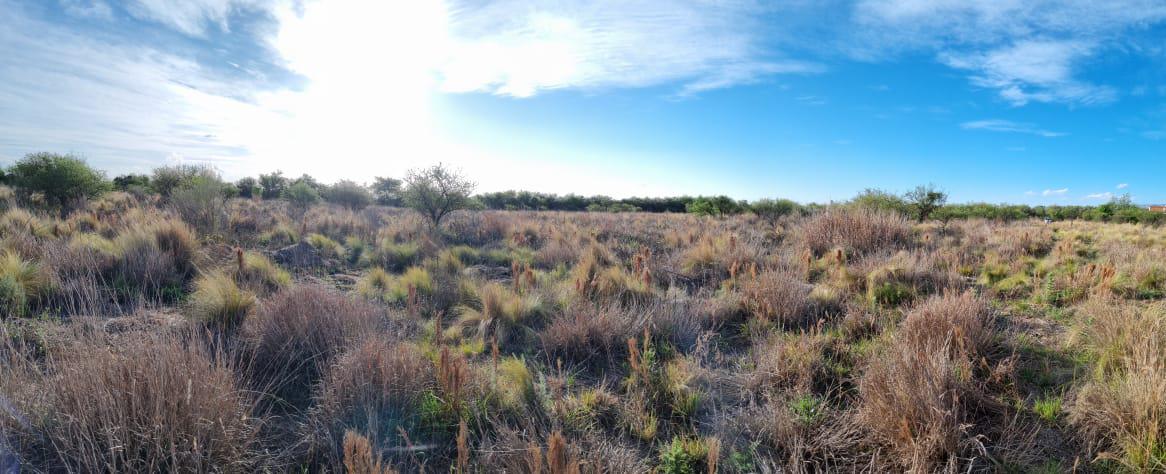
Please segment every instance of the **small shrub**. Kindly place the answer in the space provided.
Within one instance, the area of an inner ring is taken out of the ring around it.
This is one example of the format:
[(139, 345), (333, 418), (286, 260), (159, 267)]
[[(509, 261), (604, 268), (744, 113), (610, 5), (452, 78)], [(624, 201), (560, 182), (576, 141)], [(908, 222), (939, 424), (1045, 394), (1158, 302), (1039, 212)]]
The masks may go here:
[(658, 472), (665, 474), (697, 474), (705, 471), (709, 453), (709, 444), (705, 439), (676, 437), (668, 444), (661, 447), (660, 461)]
[(1054, 422), (1061, 416), (1063, 403), (1063, 398), (1058, 396), (1040, 398), (1034, 402), (1033, 411), (1043, 420), (1050, 422)]
[(343, 246), (328, 237), (321, 234), (312, 233), (307, 236), (306, 241), (326, 258), (340, 258), (344, 255), (345, 251)]
[(25, 457), (47, 461), (40, 469), (80, 472), (212, 472), (228, 466), (246, 471), (263, 471), (275, 468), (272, 457), (260, 448), (260, 428), (264, 420), (254, 411), (254, 399), (241, 385), (227, 355), (218, 353), (197, 340), (175, 337), (126, 340), (117, 351), (84, 342), (68, 349), (73, 355), (50, 359), (45, 373), (30, 381), (44, 393), (43, 404), (23, 407), (35, 433), (22, 448), (41, 448), (48, 459), (35, 455)]
[(6, 315), (23, 316), (27, 314), (31, 305), (38, 303), (46, 296), (49, 288), (49, 281), (47, 276), (36, 262), (23, 259), (13, 251), (4, 251), (0, 256), (0, 307)]
[(261, 294), (272, 293), (285, 288), (291, 284), (291, 277), (289, 273), (280, 267), (268, 257), (262, 254), (254, 252), (245, 252), (243, 258), (243, 265), (236, 277), (242, 286)]
[[(437, 388), (433, 364), (413, 345), (370, 338), (343, 354), (328, 371), (315, 398), (316, 402), (310, 413), (306, 428), (315, 450), (327, 464), (338, 466), (343, 459), (342, 450), (346, 430), (355, 430), (366, 434), (374, 446), (403, 445), (400, 429), (415, 437), (421, 436), (419, 410), (424, 394)], [(429, 440), (415, 438), (412, 442), (426, 442)]]
[(900, 248), (910, 242), (911, 227), (904, 216), (863, 208), (831, 207), (812, 216), (805, 220), (798, 231), (801, 239), (809, 249), (817, 255), (821, 255), (833, 249), (840, 247), (851, 253), (863, 254), (873, 251)]
[(473, 305), (460, 307), (460, 316), (454, 329), (462, 334), (477, 337), (484, 341), (495, 341), (503, 348), (510, 349), (527, 347), (534, 336), (533, 328), (541, 327), (549, 313), (537, 296), (523, 296), (497, 284), (488, 284), (478, 292)]
[(394, 287), (395, 282), (392, 276), (379, 267), (374, 267), (357, 281), (356, 286), (357, 293), (368, 299), (387, 302), (392, 300), (391, 291)]
[(195, 291), (190, 295), (189, 312), (192, 318), (207, 325), (223, 329), (231, 329), (237, 327), (252, 310), (256, 302), (254, 294), (239, 287), (235, 282), (234, 278), (223, 272), (217, 272), (202, 277), (195, 281)]
[(415, 264), (419, 261), (420, 249), (416, 243), (394, 243), (388, 240), (384, 240), (376, 249), (372, 258), (374, 263), (390, 271), (399, 272)]
[(319, 381), (326, 367), (355, 340), (375, 333), (382, 325), (383, 312), (368, 303), (349, 298), (322, 287), (309, 285), (290, 288), (274, 295), (245, 320), (241, 330), (244, 345), (250, 359), (251, 381), (260, 389), (295, 406), (301, 406), (310, 398), (307, 389)]

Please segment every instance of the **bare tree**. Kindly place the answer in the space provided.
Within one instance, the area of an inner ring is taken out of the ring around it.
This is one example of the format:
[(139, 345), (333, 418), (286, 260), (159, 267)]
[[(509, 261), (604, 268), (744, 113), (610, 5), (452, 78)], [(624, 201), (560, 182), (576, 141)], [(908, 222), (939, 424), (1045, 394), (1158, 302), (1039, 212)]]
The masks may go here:
[(405, 185), (403, 196), (406, 205), (420, 213), (428, 220), (433, 228), (438, 228), (443, 218), (454, 211), (468, 207), (471, 194), (477, 185), (457, 172), (449, 169), (440, 163), (432, 167), (410, 170), (404, 179)]

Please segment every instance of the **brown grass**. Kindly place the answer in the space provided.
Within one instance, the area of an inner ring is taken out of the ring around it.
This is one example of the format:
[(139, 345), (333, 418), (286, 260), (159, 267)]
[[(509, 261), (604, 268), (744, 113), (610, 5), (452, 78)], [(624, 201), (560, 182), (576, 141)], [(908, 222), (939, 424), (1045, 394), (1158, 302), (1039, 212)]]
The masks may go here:
[(861, 255), (872, 251), (901, 248), (909, 243), (911, 235), (911, 226), (907, 219), (902, 216), (862, 208), (844, 207), (831, 207), (806, 219), (798, 230), (799, 237), (806, 247), (819, 256), (839, 247), (849, 253)]
[(251, 471), (269, 465), (272, 459), (259, 448), (259, 435), (263, 420), (255, 410), (255, 397), (245, 390), (227, 356), (193, 337), (157, 337), (129, 343), (116, 349), (80, 342), (61, 356), (52, 358), (37, 378), (23, 381), (42, 390), (43, 398), (22, 407), (31, 423), (28, 441), (52, 458), (46, 465), (79, 472), (201, 472), (223, 470)]
[(388, 323), (384, 311), (369, 303), (342, 295), (334, 291), (317, 286), (298, 286), (277, 294), (261, 306), (252, 317), (247, 318), (241, 329), (241, 335), (249, 363), (252, 379), (258, 389), (268, 390), (278, 399), (301, 407), (309, 398), (309, 389), (320, 380), (325, 370), (337, 356), (358, 339), (376, 334)]

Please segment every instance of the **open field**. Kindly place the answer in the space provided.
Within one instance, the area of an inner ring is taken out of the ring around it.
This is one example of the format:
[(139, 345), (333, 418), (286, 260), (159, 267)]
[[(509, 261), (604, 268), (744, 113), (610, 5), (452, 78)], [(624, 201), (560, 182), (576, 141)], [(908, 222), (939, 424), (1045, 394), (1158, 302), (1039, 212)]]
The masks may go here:
[(839, 205), (769, 223), (751, 214), (717, 219), (680, 214), (479, 211), (456, 213), (435, 233), (412, 211), (374, 206), (359, 212), (318, 204), (301, 215), (282, 201), (231, 200), (214, 234), (197, 231), (169, 208), (114, 191), (64, 219), (8, 205), (0, 220), (0, 301), (6, 315), (0, 335), (0, 464), (32, 470), (90, 472), (162, 471), (503, 472), (772, 472), (776, 471), (951, 472), (1161, 471), (1166, 468), (1166, 272), (1166, 230), (1134, 224), (964, 220), (918, 224), (896, 215)]

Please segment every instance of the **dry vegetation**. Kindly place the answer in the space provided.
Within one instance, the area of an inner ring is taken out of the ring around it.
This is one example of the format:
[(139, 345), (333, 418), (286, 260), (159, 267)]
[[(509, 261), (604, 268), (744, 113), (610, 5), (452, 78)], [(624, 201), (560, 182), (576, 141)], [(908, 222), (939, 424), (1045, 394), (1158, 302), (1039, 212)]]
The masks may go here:
[(703, 218), (689, 215), (487, 211), (456, 213), (434, 232), (413, 212), (373, 206), (360, 212), (326, 205), (296, 211), (276, 201), (231, 200), (209, 226), (185, 220), (173, 207), (114, 192), (65, 218), (9, 206), (0, 217), (0, 308), (0, 464), (35, 471), (102, 472), (579, 472), (963, 472), (1166, 471), (1166, 282), (1166, 230), (1131, 224), (962, 221), (916, 224), (898, 216), (841, 206), (770, 222), (754, 216)]

